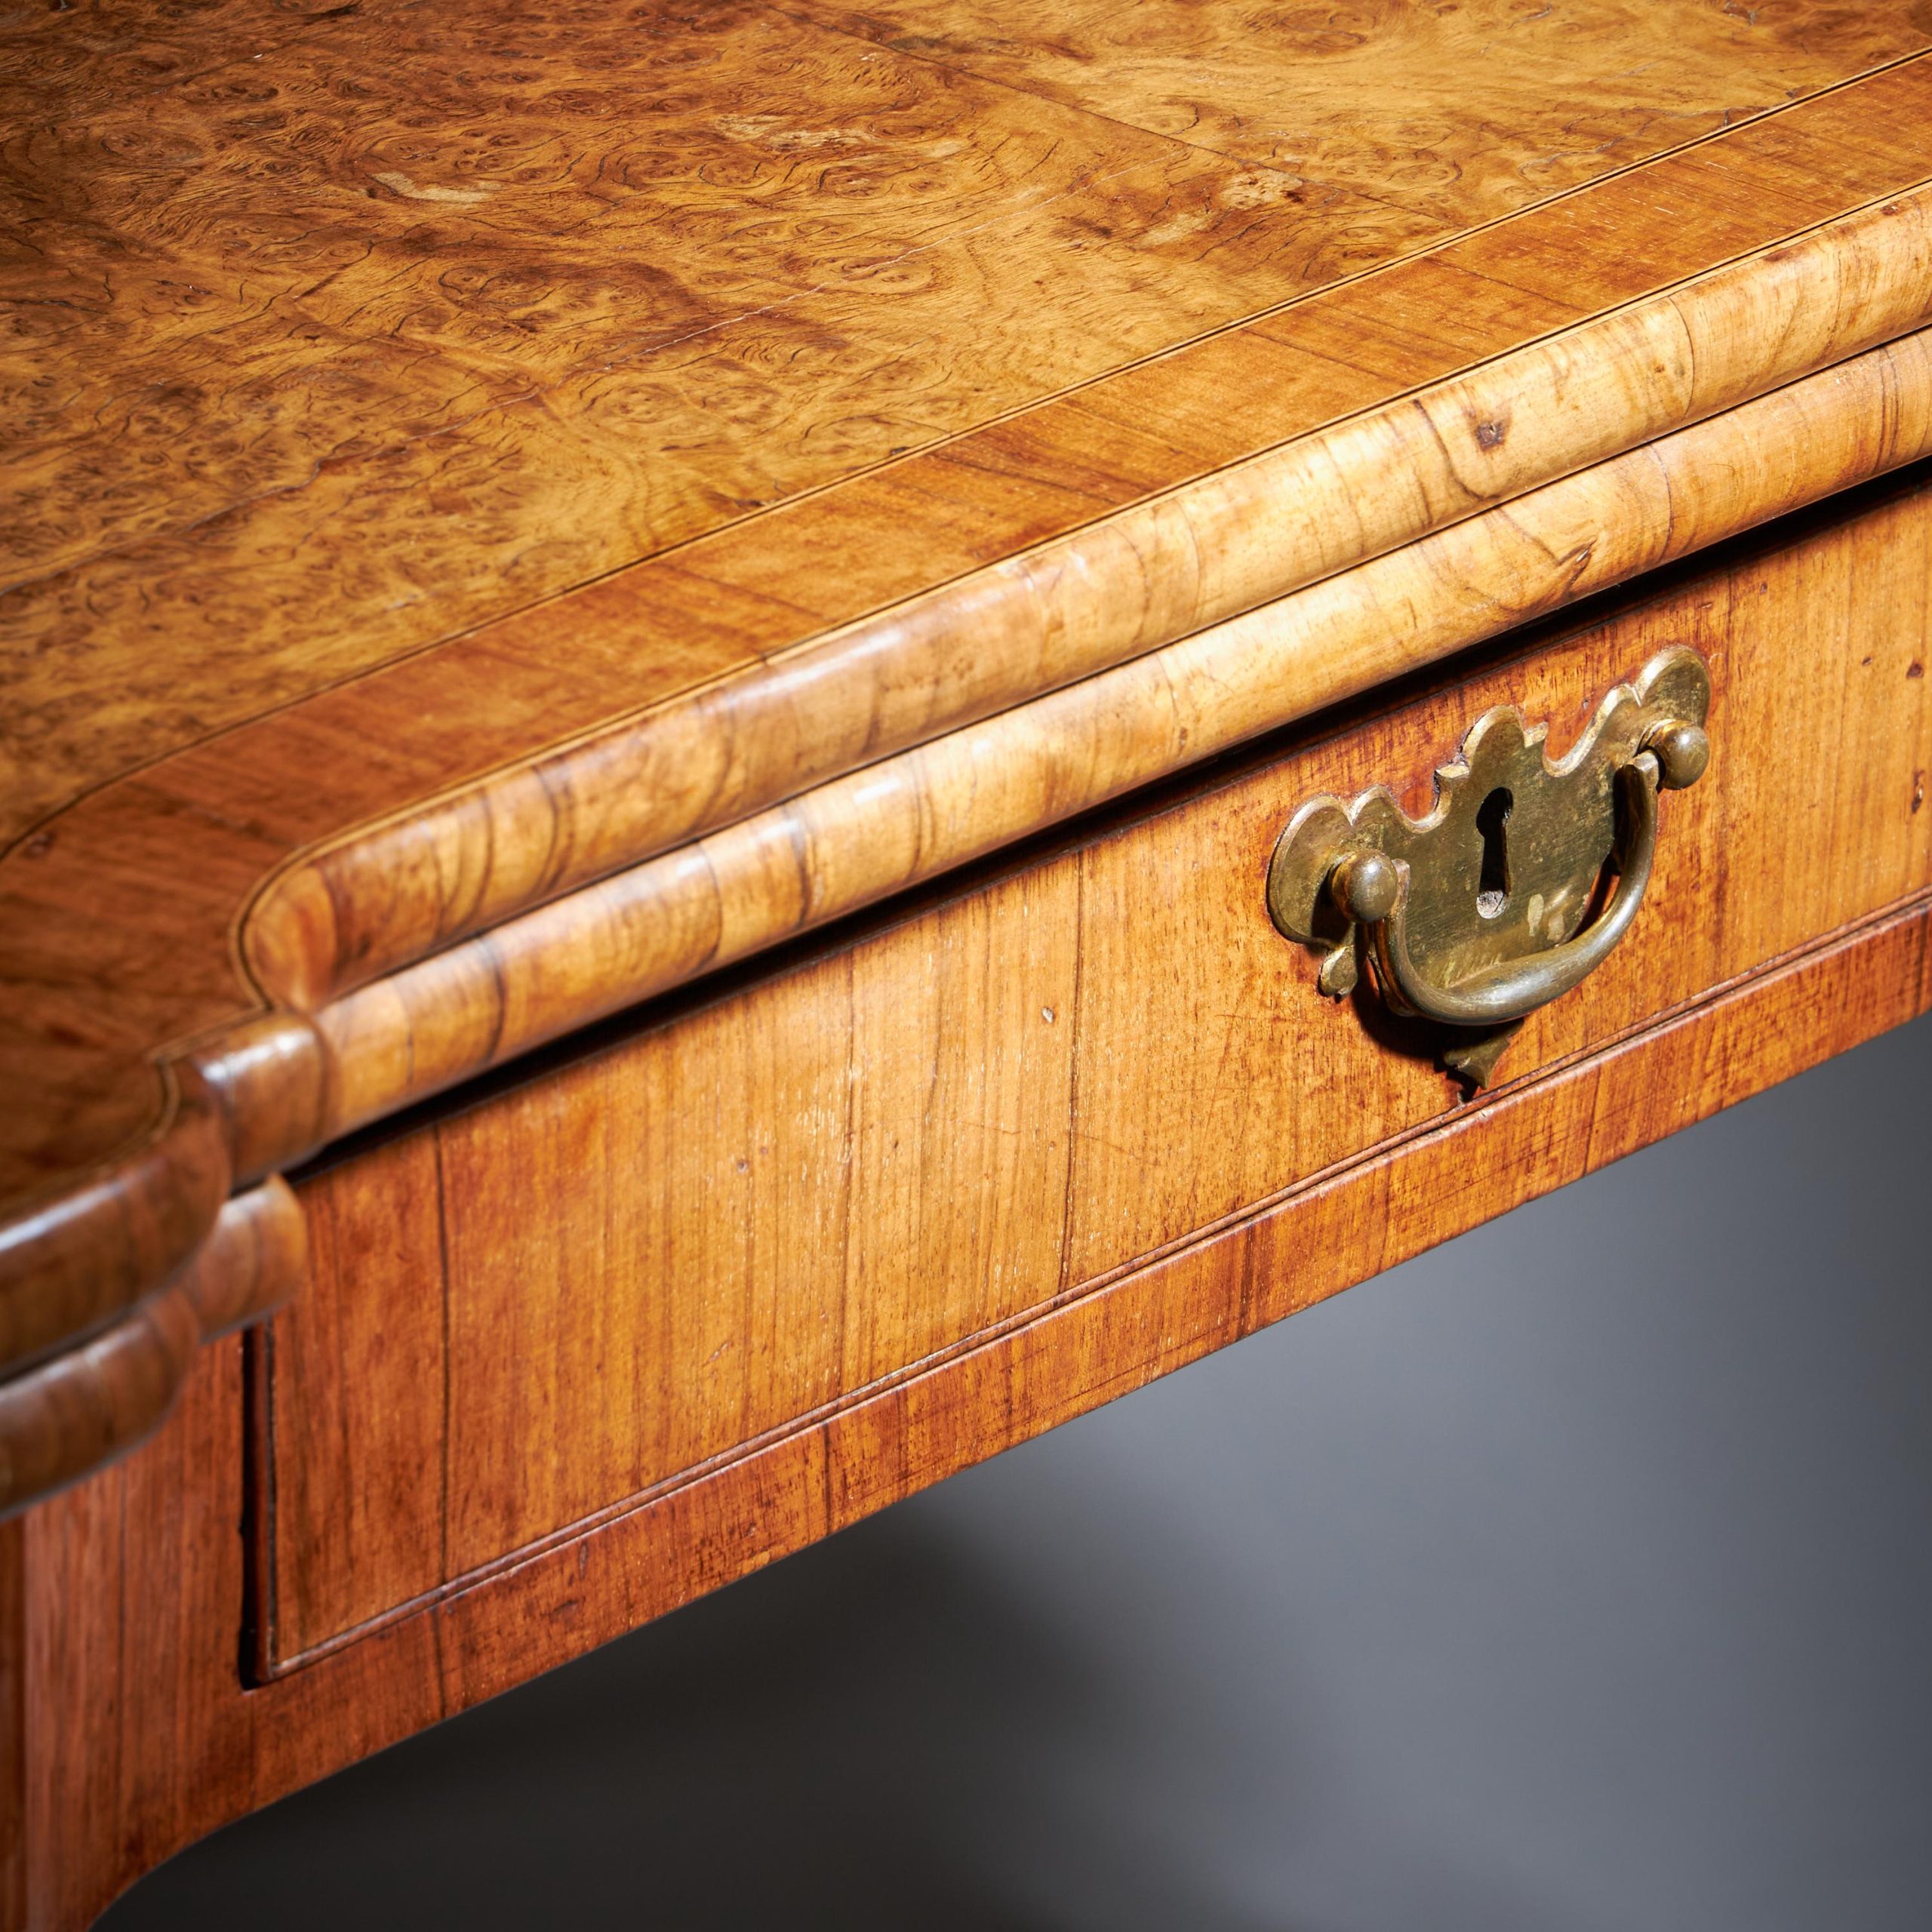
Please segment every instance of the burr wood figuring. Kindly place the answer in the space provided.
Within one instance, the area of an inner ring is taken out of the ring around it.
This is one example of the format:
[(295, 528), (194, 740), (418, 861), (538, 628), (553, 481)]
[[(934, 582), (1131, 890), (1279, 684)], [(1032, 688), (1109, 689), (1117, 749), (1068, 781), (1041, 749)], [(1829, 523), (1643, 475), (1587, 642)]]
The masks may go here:
[[(1202, 0), (1078, 17), (994, 0), (837, 3), (141, 2), (23, 12), (0, 25), (12, 232), (0, 761), (0, 1931), (69, 1932), (177, 1847), (244, 1811), (1932, 1004), (1932, 15), (1917, 1), (1725, 10), (1694, 0), (1347, 8), (1321, 22)], [(1432, 777), (1474, 724), (1467, 816)], [(1426, 870), (1432, 811), (1463, 840), (1442, 885)]]

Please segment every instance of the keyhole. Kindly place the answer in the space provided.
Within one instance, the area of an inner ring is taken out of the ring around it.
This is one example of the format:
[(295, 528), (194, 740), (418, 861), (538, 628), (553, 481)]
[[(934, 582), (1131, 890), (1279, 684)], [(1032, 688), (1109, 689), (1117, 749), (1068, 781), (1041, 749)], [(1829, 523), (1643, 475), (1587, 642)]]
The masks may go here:
[(1506, 787), (1497, 787), (1483, 801), (1475, 815), (1475, 824), (1484, 840), (1476, 907), (1484, 918), (1494, 918), (1503, 912), (1511, 888), (1506, 829), (1513, 805), (1513, 795)]

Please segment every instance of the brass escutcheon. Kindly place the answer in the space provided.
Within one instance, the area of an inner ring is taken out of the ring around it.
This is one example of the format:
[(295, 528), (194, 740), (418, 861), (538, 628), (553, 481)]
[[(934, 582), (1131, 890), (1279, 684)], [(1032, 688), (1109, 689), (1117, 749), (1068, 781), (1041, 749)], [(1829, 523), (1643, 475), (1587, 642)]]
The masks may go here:
[(1660, 790), (1694, 784), (1708, 764), (1709, 672), (1695, 652), (1676, 646), (1654, 658), (1634, 682), (1611, 691), (1581, 740), (1558, 764), (1543, 756), (1547, 725), (1527, 728), (1515, 707), (1491, 709), (1469, 729), (1456, 763), (1437, 769), (1434, 809), (1420, 823), (1409, 820), (1386, 787), (1376, 786), (1347, 804), (1324, 795), (1299, 808), (1277, 843), (1267, 876), (1268, 909), (1281, 933), (1318, 950), (1321, 990), (1340, 998), (1355, 989), (1365, 954), (1383, 1001), (1393, 1011), (1451, 1029), (1443, 1063), (1475, 1085), (1485, 1084), (1521, 1018), (1577, 985), (1619, 943), (1634, 920), (1652, 871)]

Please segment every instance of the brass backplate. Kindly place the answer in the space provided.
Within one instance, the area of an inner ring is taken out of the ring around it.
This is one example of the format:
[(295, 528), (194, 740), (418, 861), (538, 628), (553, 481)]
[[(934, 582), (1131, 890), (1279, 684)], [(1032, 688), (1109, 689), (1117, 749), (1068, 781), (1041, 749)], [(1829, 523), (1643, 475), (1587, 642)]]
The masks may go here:
[[(1709, 706), (1709, 673), (1694, 651), (1677, 646), (1654, 658), (1632, 684), (1619, 685), (1601, 701), (1592, 724), (1566, 757), (1553, 764), (1543, 755), (1547, 725), (1527, 727), (1514, 706), (1487, 711), (1468, 731), (1457, 761), (1436, 770), (1434, 807), (1420, 821), (1410, 820), (1387, 787), (1375, 786), (1347, 804), (1327, 795), (1309, 800), (1294, 814), (1272, 854), (1266, 891), (1276, 927), (1322, 956), (1321, 989), (1339, 997), (1352, 990), (1358, 977), (1355, 928), (1327, 888), (1339, 854), (1373, 849), (1395, 863), (1405, 875), (1404, 912), (1409, 952), (1431, 980), (1444, 984), (1561, 944), (1577, 934), (1598, 900), (1618, 831), (1616, 774), (1635, 757), (1647, 737), (1674, 722), (1702, 727)], [(1457, 1070), (1481, 1079), (1487, 1066), (1468, 1064), (1475, 1040), (1462, 1041)]]

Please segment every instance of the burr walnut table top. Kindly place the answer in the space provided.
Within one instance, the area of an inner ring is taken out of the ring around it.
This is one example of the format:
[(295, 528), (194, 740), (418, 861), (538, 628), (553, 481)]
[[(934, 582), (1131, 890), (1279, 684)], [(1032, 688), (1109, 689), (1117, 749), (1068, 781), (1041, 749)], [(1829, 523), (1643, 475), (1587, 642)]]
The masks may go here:
[(1211, 1), (1057, 12), (1008, 0), (720, 5), (213, 2), (19, 12), (0, 31), (10, 254), (0, 1013), (0, 1435), (16, 1453), (0, 1501), (24, 1501), (133, 1438), (162, 1411), (197, 1338), (270, 1303), (287, 1242), (276, 1174), (341, 1135), (571, 1031), (1567, 602), (1926, 453), (1932, 282), (1932, 10), (1617, 0), (1261, 10)]

